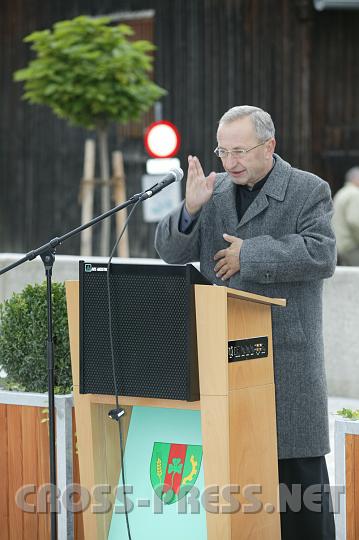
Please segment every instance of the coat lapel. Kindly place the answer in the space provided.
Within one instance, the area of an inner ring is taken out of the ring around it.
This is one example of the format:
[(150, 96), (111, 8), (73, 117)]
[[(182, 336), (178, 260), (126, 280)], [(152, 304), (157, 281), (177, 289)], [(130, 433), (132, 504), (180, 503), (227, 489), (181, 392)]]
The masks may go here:
[(213, 201), (218, 211), (218, 215), (221, 217), (223, 224), (224, 228), (224, 232), (230, 234), (234, 234), (238, 225), (238, 219), (236, 207), (235, 184), (230, 181), (225, 183), (225, 187), (222, 192), (221, 190), (213, 195)]
[(253, 202), (249, 206), (239, 222), (238, 227), (243, 226), (267, 208), (269, 204), (268, 199), (264, 190), (265, 184)]

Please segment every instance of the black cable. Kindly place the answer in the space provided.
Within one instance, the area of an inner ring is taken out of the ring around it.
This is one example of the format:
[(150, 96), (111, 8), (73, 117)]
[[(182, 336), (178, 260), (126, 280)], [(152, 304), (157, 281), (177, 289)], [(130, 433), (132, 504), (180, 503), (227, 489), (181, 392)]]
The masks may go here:
[(109, 417), (117, 421), (118, 422), (120, 443), (121, 465), (121, 474), (123, 487), (125, 515), (127, 531), (129, 540), (132, 540), (128, 515), (127, 502), (125, 490), (126, 480), (125, 482), (124, 459), (123, 436), (121, 419), (125, 411), (120, 407), (119, 400), (119, 393), (118, 389), (115, 365), (113, 339), (112, 316), (111, 291), (110, 282), (110, 274), (111, 262), (117, 247), (126, 229), (130, 219), (133, 213), (142, 199), (139, 199), (132, 208), (126, 220), (118, 238), (112, 250), (107, 266), (107, 281), (108, 303), (109, 326), (110, 346), (113, 378), (116, 408), (109, 412)]

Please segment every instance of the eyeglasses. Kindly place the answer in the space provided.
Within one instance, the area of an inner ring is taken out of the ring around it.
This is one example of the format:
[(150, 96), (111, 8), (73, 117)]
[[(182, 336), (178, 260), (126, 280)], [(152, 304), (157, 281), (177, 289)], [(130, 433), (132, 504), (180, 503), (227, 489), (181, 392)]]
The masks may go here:
[(249, 152), (254, 149), (265, 144), (270, 139), (267, 139), (267, 140), (248, 149), (241, 149), (227, 150), (217, 147), (214, 151), (215, 155), (220, 158), (222, 159), (226, 159), (229, 155), (231, 155), (235, 158), (242, 158), (246, 156), (248, 152)]

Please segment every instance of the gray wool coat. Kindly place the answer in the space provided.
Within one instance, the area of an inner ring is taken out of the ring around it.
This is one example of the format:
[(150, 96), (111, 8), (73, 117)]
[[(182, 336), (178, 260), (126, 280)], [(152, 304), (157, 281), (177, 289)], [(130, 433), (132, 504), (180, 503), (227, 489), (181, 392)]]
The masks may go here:
[[(272, 306), (275, 383), (277, 415), (278, 449), (279, 459), (322, 456), (330, 451), (328, 429), (327, 394), (323, 347), (322, 316), (322, 291), (323, 279), (332, 276), (336, 263), (335, 239), (331, 228), (332, 204), (329, 185), (317, 176), (294, 168), (275, 154), (276, 162), (268, 179), (256, 198), (238, 223), (235, 200), (235, 186), (226, 172), (218, 174), (213, 195), (207, 204), (203, 206), (195, 225), (189, 234), (179, 233), (179, 221), (183, 204), (164, 218), (159, 224), (156, 233), (155, 246), (160, 256), (168, 263), (181, 264), (199, 260), (202, 273), (213, 283), (267, 296), (287, 298), (287, 308)], [(225, 283), (215, 276), (213, 254), (229, 245), (222, 237), (223, 232), (244, 239), (240, 253), (240, 270)]]

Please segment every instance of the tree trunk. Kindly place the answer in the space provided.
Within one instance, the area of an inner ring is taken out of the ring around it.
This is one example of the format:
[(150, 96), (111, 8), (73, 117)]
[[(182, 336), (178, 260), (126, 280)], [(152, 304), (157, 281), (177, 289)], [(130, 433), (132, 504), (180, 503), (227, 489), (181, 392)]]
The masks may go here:
[[(111, 207), (110, 171), (110, 162), (108, 144), (108, 132), (107, 127), (99, 127), (97, 131), (98, 132), (99, 146), (100, 177), (102, 182), (101, 189), (101, 213), (108, 211)], [(110, 217), (102, 221), (101, 226), (100, 255), (105, 257), (110, 255), (110, 240), (111, 224)]]

